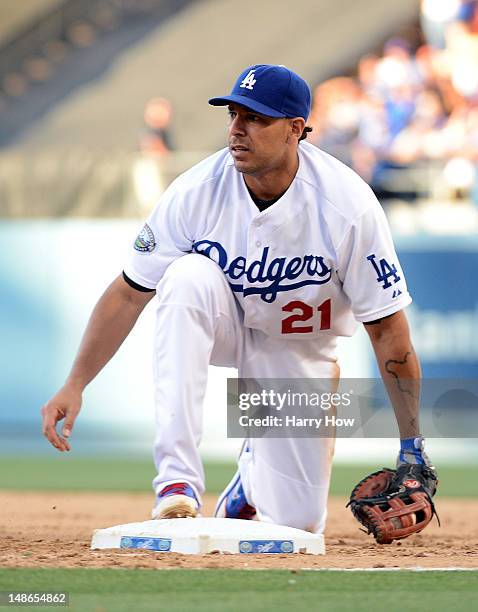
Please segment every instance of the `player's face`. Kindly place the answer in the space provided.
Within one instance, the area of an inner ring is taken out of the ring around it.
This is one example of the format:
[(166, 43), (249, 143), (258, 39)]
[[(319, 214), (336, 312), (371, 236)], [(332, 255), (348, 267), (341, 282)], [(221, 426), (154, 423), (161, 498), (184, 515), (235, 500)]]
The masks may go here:
[(294, 140), (290, 119), (273, 118), (257, 113), (237, 104), (232, 104), (228, 106), (229, 118), (229, 147), (236, 168), (240, 173), (255, 175), (270, 171), (276, 171), (286, 166), (290, 155), (296, 155), (295, 148), (297, 137), (295, 139), (295, 145), (291, 146)]

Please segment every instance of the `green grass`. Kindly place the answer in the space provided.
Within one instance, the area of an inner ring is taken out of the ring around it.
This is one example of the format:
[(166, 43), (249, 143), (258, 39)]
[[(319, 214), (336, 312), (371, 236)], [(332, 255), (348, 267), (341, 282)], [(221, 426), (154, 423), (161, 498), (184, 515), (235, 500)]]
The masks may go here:
[[(154, 469), (152, 461), (134, 458), (80, 458), (65, 454), (54, 457), (0, 457), (0, 489), (21, 490), (80, 490), (146, 492), (151, 491), (151, 481), (154, 475)], [(478, 497), (478, 466), (454, 466), (440, 467), (440, 496), (461, 497)], [(336, 464), (333, 469), (331, 493), (335, 495), (348, 495), (354, 484), (368, 473), (383, 467), (377, 464), (362, 464), (348, 465)], [(233, 463), (206, 463), (206, 474), (207, 490), (211, 493), (219, 493), (234, 473), (235, 467)]]
[[(151, 492), (151, 482), (155, 474), (152, 460), (132, 458), (105, 457), (89, 458), (82, 457), (78, 458), (73, 455), (62, 454), (55, 457), (16, 457), (0, 456), (0, 489), (9, 490), (82, 490), (107, 491)], [(236, 467), (231, 463), (211, 463), (206, 466), (207, 484), (208, 491), (215, 493), (220, 492), (232, 476)]]
[(52, 569), (0, 569), (0, 591), (65, 591), (70, 593), (70, 610), (112, 612), (153, 610), (211, 612), (244, 610), (266, 612), (292, 609), (296, 612), (314, 610), (343, 610), (366, 611), (386, 608), (387, 612), (409, 610), (439, 611), (452, 609), (456, 612), (474, 609), (478, 596), (478, 572), (435, 572), (419, 573), (406, 571), (369, 573), (363, 572), (292, 572), (284, 570), (267, 571), (221, 570), (172, 570), (72, 569), (68, 570)]

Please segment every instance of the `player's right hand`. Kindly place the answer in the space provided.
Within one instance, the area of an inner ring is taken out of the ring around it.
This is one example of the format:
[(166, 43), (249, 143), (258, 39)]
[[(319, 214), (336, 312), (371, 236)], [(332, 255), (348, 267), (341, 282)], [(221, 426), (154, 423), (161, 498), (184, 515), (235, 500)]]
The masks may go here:
[[(55, 448), (62, 452), (71, 450), (68, 439), (70, 436), (77, 416), (81, 408), (82, 398), (81, 391), (66, 385), (41, 408), (43, 434)], [(56, 428), (57, 423), (64, 419), (64, 422), (60, 436)]]

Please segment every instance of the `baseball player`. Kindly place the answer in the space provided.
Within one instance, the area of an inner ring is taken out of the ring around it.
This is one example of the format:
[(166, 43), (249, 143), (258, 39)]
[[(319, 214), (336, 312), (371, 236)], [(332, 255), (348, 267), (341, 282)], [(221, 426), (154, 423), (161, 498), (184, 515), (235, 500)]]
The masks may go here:
[[(311, 101), (309, 86), (301, 77), (282, 65), (253, 65), (240, 74), (230, 95), (210, 99), (211, 106), (228, 106), (228, 145), (178, 177), (166, 190), (134, 242), (122, 274), (111, 283), (95, 307), (66, 385), (42, 408), (44, 434), (59, 451), (70, 451), (69, 438), (81, 405), (82, 392), (115, 353), (152, 297), (157, 302), (157, 321), (154, 342), (156, 426), (155, 451), (156, 469), (154, 518), (193, 517), (198, 513), (204, 488), (204, 474), (198, 450), (202, 425), (202, 408), (209, 364), (236, 367), (243, 378), (338, 378), (337, 336), (351, 336), (360, 322), (367, 328), (384, 381), (392, 388), (391, 396), (400, 432), (398, 483), (411, 475), (431, 490), (436, 480), (423, 449), (418, 420), (418, 397), (401, 388), (399, 379), (420, 379), (420, 368), (403, 310), (411, 301), (382, 208), (367, 185), (349, 168), (305, 141)], [(219, 499), (215, 515), (229, 518), (258, 519), (320, 533), (324, 529), (334, 440), (321, 438), (265, 438), (246, 440), (238, 462), (238, 471)], [(55, 425), (64, 419), (61, 436)]]

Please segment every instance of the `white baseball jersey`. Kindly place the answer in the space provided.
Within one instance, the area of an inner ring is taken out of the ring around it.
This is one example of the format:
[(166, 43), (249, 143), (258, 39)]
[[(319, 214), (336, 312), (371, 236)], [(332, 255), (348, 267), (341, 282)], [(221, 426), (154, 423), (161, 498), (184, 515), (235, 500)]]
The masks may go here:
[(261, 213), (251, 198), (242, 174), (237, 171), (227, 148), (209, 157), (176, 179), (164, 193), (135, 242), (124, 274), (144, 288), (155, 289), (171, 262), (185, 254), (195, 252), (207, 256), (220, 266), (244, 312), (244, 325), (275, 337), (302, 339), (323, 339), (324, 344), (330, 343), (335, 336), (352, 334), (358, 322), (372, 321), (397, 312), (411, 302), (383, 210), (368, 185), (345, 165), (307, 142), (299, 144), (299, 169), (291, 185), (280, 199)]

